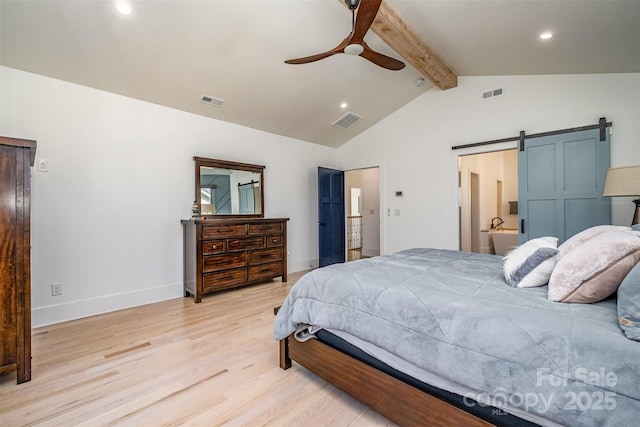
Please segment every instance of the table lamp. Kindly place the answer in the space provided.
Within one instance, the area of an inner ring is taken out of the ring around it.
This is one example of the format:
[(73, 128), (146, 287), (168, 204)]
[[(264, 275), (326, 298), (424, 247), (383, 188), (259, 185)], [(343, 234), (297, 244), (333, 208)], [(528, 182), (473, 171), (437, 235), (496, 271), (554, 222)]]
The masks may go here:
[(631, 226), (640, 223), (640, 166), (630, 166), (628, 167), (620, 167), (608, 169), (604, 187), (603, 196), (628, 196), (637, 197), (633, 201), (635, 204), (635, 211)]

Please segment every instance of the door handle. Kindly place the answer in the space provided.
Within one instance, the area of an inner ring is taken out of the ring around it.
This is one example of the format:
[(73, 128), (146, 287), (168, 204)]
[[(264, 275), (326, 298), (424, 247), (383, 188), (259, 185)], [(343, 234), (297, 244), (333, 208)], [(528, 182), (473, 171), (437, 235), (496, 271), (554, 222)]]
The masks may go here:
[(523, 235), (525, 232), (525, 220), (523, 219), (521, 219), (520, 227), (520, 231)]

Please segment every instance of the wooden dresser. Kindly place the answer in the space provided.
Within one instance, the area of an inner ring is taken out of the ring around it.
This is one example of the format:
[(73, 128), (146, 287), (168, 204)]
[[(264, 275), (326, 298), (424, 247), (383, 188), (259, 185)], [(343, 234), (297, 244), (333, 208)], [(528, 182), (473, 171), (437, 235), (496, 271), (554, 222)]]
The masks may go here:
[(282, 281), (287, 282), (287, 218), (253, 218), (249, 219), (220, 219), (182, 220), (184, 231), (184, 288), (185, 296), (193, 295), (195, 302), (199, 304), (203, 295), (226, 289), (234, 288), (253, 283), (265, 281), (282, 276)]
[(31, 380), (31, 317), (30, 284), (30, 167), (34, 165), (36, 146), (35, 141), (14, 138), (0, 137), (0, 372), (17, 370), (17, 384)]

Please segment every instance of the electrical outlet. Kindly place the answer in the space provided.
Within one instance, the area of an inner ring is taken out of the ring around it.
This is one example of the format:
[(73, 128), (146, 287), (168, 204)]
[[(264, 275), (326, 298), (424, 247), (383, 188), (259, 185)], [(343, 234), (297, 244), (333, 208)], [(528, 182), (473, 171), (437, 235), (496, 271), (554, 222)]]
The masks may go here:
[(51, 284), (51, 295), (54, 296), (58, 296), (63, 294), (62, 287), (62, 283), (55, 283)]

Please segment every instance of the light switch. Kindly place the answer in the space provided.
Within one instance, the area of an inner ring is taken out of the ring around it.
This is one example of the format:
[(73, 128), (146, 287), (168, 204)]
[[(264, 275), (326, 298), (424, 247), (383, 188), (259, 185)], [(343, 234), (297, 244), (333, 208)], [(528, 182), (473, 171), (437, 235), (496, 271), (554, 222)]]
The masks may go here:
[(396, 216), (400, 216), (400, 209), (395, 209), (394, 211), (394, 215)]
[(37, 164), (37, 170), (43, 172), (48, 172), (48, 159), (43, 158), (39, 158)]

